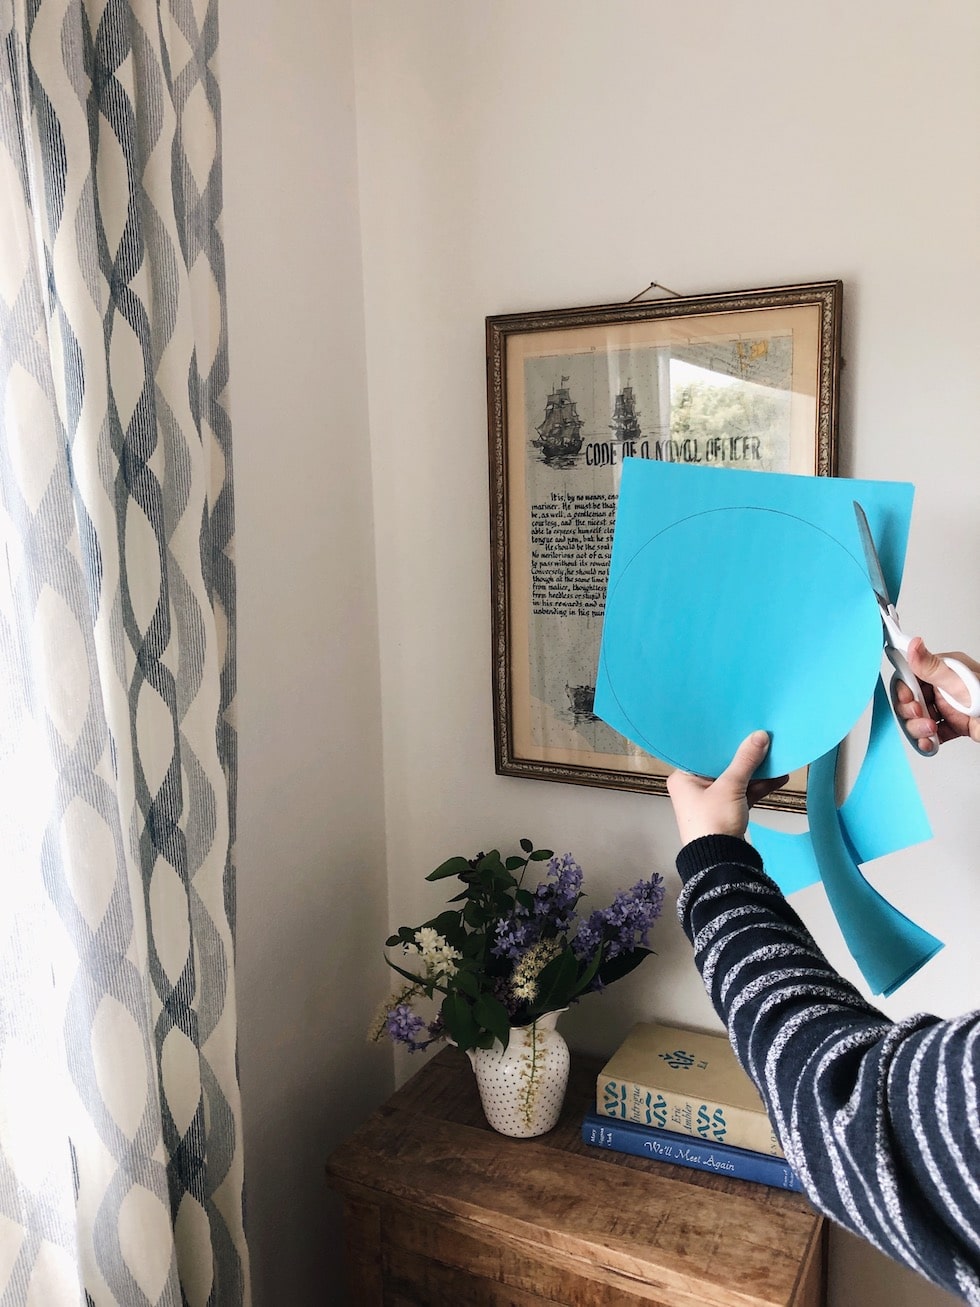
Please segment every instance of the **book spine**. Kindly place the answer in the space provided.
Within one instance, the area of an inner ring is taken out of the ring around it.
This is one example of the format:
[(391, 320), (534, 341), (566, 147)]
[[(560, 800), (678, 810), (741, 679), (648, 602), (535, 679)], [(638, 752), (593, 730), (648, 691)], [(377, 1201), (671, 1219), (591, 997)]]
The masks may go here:
[(782, 1159), (724, 1145), (703, 1145), (667, 1131), (633, 1125), (619, 1124), (606, 1117), (590, 1113), (584, 1118), (581, 1133), (585, 1143), (593, 1146), (670, 1163), (769, 1186), (802, 1192), (802, 1185), (788, 1164)]
[(599, 1115), (691, 1136), (704, 1143), (730, 1145), (779, 1158), (783, 1158), (783, 1152), (766, 1114), (727, 1106), (710, 1101), (600, 1075), (597, 1085), (597, 1111)]

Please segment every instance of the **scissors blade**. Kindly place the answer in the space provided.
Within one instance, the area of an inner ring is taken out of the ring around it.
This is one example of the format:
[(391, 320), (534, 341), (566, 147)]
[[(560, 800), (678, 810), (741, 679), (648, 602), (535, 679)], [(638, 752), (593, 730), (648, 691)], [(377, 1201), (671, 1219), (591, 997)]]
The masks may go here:
[(868, 575), (880, 605), (887, 610), (891, 605), (887, 584), (884, 578), (878, 554), (866, 515), (860, 503), (852, 501), (865, 558)]

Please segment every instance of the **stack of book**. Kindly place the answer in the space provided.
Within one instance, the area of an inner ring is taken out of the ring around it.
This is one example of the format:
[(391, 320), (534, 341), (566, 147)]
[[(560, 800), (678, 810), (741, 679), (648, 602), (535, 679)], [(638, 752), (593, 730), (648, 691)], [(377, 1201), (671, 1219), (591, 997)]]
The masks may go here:
[(581, 1137), (588, 1144), (799, 1192), (802, 1187), (785, 1159), (758, 1091), (737, 1061), (726, 1037), (654, 1023), (637, 1024), (597, 1077), (596, 1110), (585, 1115)]

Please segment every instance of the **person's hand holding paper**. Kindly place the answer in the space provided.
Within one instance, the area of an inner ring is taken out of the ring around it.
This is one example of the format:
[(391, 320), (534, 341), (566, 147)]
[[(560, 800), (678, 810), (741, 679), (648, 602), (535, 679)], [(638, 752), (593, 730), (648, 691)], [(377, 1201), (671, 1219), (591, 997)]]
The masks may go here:
[(754, 731), (741, 743), (732, 761), (717, 779), (704, 778), (681, 770), (674, 771), (668, 779), (667, 788), (671, 798), (682, 844), (707, 835), (720, 834), (743, 838), (747, 830), (750, 807), (779, 788), (788, 780), (788, 775), (760, 780), (751, 779), (768, 752), (770, 741), (766, 731)]

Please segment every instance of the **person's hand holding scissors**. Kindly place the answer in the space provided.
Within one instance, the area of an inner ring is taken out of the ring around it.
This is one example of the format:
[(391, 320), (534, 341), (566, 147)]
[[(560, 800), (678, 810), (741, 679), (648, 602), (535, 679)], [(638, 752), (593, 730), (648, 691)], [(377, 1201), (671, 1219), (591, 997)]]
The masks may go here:
[(897, 682), (893, 701), (904, 722), (904, 729), (909, 737), (918, 743), (938, 736), (940, 744), (958, 738), (969, 738), (980, 744), (980, 717), (970, 717), (950, 701), (967, 702), (970, 696), (962, 678), (948, 665), (947, 658), (955, 659), (975, 674), (980, 675), (980, 663), (962, 652), (937, 655), (930, 652), (920, 637), (916, 636), (910, 642), (905, 656), (910, 669), (922, 686), (925, 703), (918, 701), (905, 683)]
[(920, 637), (909, 638), (902, 629), (865, 511), (859, 501), (852, 502), (868, 574), (878, 605), (882, 623), (884, 651), (894, 671), (888, 689), (897, 721), (907, 738), (923, 757), (934, 757), (943, 741), (964, 736), (980, 741), (980, 664), (961, 654), (930, 654)]

